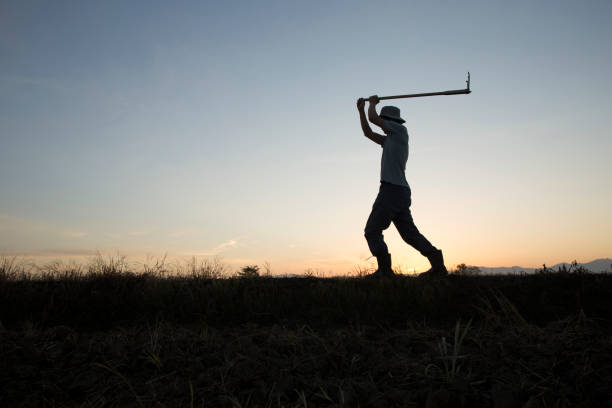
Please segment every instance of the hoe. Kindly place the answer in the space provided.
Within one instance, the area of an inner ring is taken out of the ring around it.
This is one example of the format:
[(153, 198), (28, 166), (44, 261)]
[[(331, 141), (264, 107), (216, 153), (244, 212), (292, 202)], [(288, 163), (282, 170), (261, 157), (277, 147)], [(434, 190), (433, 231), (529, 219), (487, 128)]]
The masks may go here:
[[(468, 72), (466, 81), (467, 87), (464, 89), (443, 91), (441, 92), (422, 93), (414, 94), (407, 94), (403, 95), (385, 96), (379, 97), (379, 100), (381, 100), (407, 98), (421, 97), (443, 95), (471, 94), (470, 85), (470, 73)], [(367, 100), (369, 98), (362, 98)]]

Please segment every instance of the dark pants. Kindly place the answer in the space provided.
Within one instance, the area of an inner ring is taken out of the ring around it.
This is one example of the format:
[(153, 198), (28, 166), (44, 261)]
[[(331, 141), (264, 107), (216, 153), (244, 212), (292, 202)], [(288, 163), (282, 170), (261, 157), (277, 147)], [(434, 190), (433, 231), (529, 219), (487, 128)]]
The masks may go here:
[(391, 222), (393, 222), (403, 240), (421, 253), (422, 255), (427, 256), (437, 250), (418, 230), (414, 223), (410, 210), (411, 200), (411, 191), (409, 187), (400, 186), (387, 183), (381, 183), (379, 192), (372, 209), (365, 228), (365, 236), (371, 253), (375, 256), (380, 256), (388, 253), (388, 249), (383, 237), (383, 231), (389, 227)]

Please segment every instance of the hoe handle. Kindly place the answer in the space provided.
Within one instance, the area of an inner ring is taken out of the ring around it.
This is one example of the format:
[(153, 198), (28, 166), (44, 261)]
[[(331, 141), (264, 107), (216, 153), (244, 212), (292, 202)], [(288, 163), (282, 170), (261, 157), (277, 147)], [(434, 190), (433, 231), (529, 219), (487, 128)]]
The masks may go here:
[[(439, 92), (424, 93), (386, 96), (379, 97), (379, 100), (381, 100), (407, 98), (421, 97), (441, 95), (448, 95), (467, 94), (471, 94), (470, 85), (470, 74), (469, 71), (466, 82), (467, 86), (465, 89), (455, 90), (451, 90)], [(364, 98), (365, 100), (370, 99), (368, 98)]]
[(401, 95), (387, 96), (379, 97), (379, 100), (395, 99), (406, 98), (421, 97), (441, 95), (450, 95), (463, 94), (467, 94), (471, 93), (471, 90), (466, 88), (466, 89), (457, 90), (453, 90), (438, 92), (427, 93), (411, 94)]

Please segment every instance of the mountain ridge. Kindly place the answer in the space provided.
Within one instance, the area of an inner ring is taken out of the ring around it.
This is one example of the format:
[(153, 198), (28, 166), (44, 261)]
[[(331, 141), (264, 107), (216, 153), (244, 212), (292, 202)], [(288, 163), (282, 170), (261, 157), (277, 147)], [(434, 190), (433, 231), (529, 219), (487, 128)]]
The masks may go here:
[[(536, 269), (541, 269), (541, 267), (537, 268), (527, 268), (519, 266), (503, 267), (495, 267), (477, 266), (484, 274), (509, 274), (530, 273), (534, 273)], [(601, 258), (585, 263), (578, 263), (578, 265), (592, 272), (612, 272), (612, 258)], [(547, 266), (547, 268), (557, 270), (564, 266), (568, 269), (573, 263), (563, 262), (551, 266)]]

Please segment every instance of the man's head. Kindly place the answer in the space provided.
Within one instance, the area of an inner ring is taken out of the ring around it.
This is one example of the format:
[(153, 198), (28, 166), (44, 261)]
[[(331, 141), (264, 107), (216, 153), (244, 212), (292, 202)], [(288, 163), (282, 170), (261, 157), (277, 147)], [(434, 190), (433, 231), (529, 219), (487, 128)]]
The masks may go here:
[(400, 109), (394, 106), (384, 106), (381, 110), (380, 117), (398, 122), (399, 123), (403, 123), (406, 121), (400, 117)]

